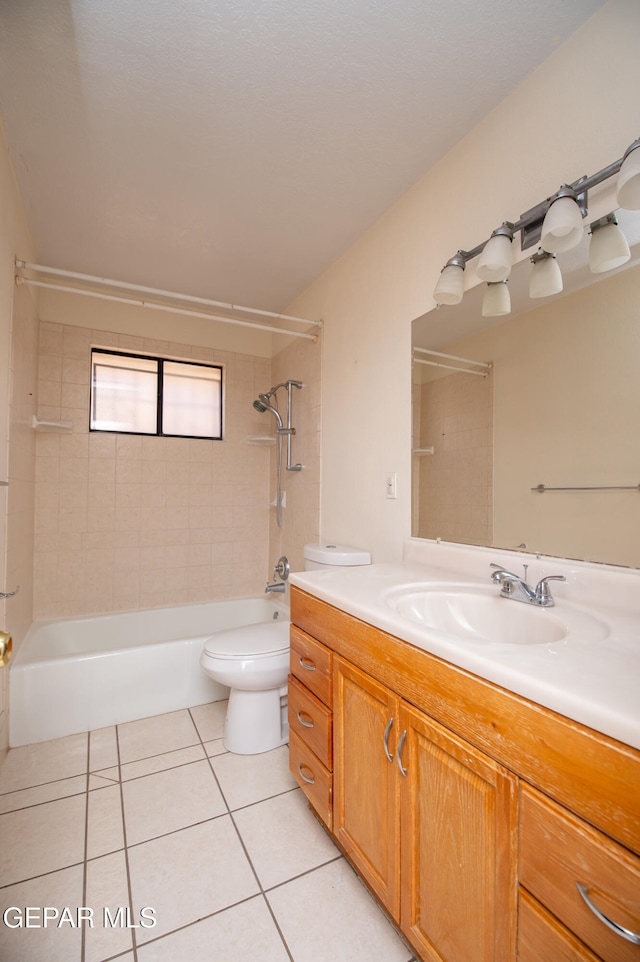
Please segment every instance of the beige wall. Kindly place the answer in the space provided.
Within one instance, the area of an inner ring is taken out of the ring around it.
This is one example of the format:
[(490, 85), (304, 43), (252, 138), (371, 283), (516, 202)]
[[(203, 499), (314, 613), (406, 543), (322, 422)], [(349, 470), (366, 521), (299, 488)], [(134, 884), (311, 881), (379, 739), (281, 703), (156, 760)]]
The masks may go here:
[[(335, 264), (288, 307), (291, 312), (324, 318), (321, 537), (339, 539), (371, 548), (376, 560), (397, 559), (411, 525), (411, 320), (433, 307), (432, 291), (442, 265), (459, 247), (472, 248), (505, 219), (513, 219), (566, 182), (600, 169), (618, 157), (638, 135), (637, 91), (640, 87), (640, 4), (635, 0), (612, 0), (475, 128), (448, 155), (405, 195)], [(398, 500), (385, 500), (385, 472), (398, 472)]]
[[(12, 633), (15, 653), (31, 621), (33, 550), (33, 521), (35, 442), (29, 426), (35, 406), (37, 355), (37, 327), (35, 301), (31, 293), (14, 286), (14, 257), (32, 258), (32, 249), (19, 196), (0, 123), (0, 279), (0, 481), (10, 481), (8, 486), (0, 485), (0, 591), (7, 592), (21, 586), (15, 598), (0, 602), (0, 628), (5, 628)], [(1, 700), (0, 705), (0, 762), (8, 744), (8, 712), (10, 669), (0, 669)]]

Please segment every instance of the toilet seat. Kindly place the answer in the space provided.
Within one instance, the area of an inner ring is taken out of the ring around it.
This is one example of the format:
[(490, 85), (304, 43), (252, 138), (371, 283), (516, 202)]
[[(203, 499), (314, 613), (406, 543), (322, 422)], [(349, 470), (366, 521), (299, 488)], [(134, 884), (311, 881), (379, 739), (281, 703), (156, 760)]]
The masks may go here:
[(220, 660), (233, 660), (245, 658), (260, 659), (289, 652), (289, 629), (290, 623), (286, 621), (276, 621), (272, 622), (250, 625), (218, 632), (207, 639), (204, 649), (205, 654)]

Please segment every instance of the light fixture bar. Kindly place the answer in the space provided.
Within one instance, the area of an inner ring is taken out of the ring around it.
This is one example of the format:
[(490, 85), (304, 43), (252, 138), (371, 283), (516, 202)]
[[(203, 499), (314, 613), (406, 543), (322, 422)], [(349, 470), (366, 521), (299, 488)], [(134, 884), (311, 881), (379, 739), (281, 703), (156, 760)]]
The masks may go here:
[(168, 298), (235, 311), (317, 326), (322, 326), (322, 321), (315, 321), (295, 316), (272, 312), (220, 301), (140, 285), (51, 267), (43, 265), (16, 260), (16, 268), (35, 271), (39, 273), (63, 277), (120, 289), (155, 295), (161, 297)]
[[(563, 185), (560, 190), (570, 189), (575, 192), (577, 201), (584, 216), (586, 216), (587, 195), (590, 190), (619, 173), (625, 158), (633, 149), (640, 146), (640, 138), (631, 144), (623, 156), (590, 176), (584, 176), (570, 184)], [(540, 235), (541, 226), (547, 211), (560, 192), (557, 192), (524, 213), (520, 217), (513, 225), (513, 233), (522, 232), (521, 241), (521, 248), (525, 250), (538, 242)], [(463, 267), (471, 260), (480, 254), (490, 239), (488, 238), (470, 250), (459, 249), (456, 253), (456, 257)]]
[(16, 275), (16, 284), (30, 286), (86, 296), (118, 303), (122, 303), (168, 313), (200, 318), (240, 326), (261, 330), (267, 333), (276, 333), (306, 339), (317, 342), (318, 335), (274, 327), (254, 322), (182, 308), (175, 306), (109, 294), (77, 287), (67, 286), (26, 278), (20, 275)]

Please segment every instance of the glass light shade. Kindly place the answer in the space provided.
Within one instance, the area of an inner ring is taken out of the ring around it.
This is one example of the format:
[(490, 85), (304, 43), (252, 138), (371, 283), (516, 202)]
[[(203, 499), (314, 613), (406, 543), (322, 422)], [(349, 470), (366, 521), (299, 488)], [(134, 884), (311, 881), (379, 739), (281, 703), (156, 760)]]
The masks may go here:
[(506, 282), (499, 282), (495, 283), (488, 283), (484, 296), (482, 306), (482, 316), (486, 317), (501, 316), (509, 314), (511, 310), (511, 304), (509, 291)]
[(451, 306), (461, 303), (463, 296), (464, 274), (464, 268), (454, 265), (448, 265), (442, 271), (435, 288), (433, 296), (438, 304)]
[(563, 288), (563, 281), (559, 265), (554, 257), (550, 256), (541, 258), (534, 263), (530, 277), (529, 294), (530, 298), (538, 298), (551, 296), (562, 292)]
[(510, 274), (512, 263), (512, 240), (505, 234), (495, 234), (489, 239), (480, 255), (476, 270), (478, 278), (488, 282), (497, 282), (506, 280)]
[(549, 208), (543, 222), (540, 244), (544, 250), (553, 253), (563, 252), (571, 249), (579, 244), (582, 238), (583, 232), (582, 216), (577, 202), (571, 197), (563, 196), (554, 201)]
[(618, 175), (617, 186), (617, 204), (624, 209), (635, 210), (640, 209), (640, 144), (626, 156)]
[(593, 230), (589, 247), (589, 257), (590, 271), (595, 274), (615, 269), (630, 259), (630, 250), (626, 237), (619, 227), (615, 223), (610, 223)]

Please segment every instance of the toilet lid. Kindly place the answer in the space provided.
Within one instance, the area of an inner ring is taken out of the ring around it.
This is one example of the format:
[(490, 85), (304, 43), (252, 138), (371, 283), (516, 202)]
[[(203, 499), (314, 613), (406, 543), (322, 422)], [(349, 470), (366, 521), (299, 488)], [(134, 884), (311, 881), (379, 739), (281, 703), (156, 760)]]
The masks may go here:
[(206, 640), (204, 651), (208, 654), (220, 658), (235, 658), (242, 656), (257, 658), (288, 651), (289, 647), (289, 634), (290, 622), (283, 620), (255, 624), (232, 629), (219, 631)]

